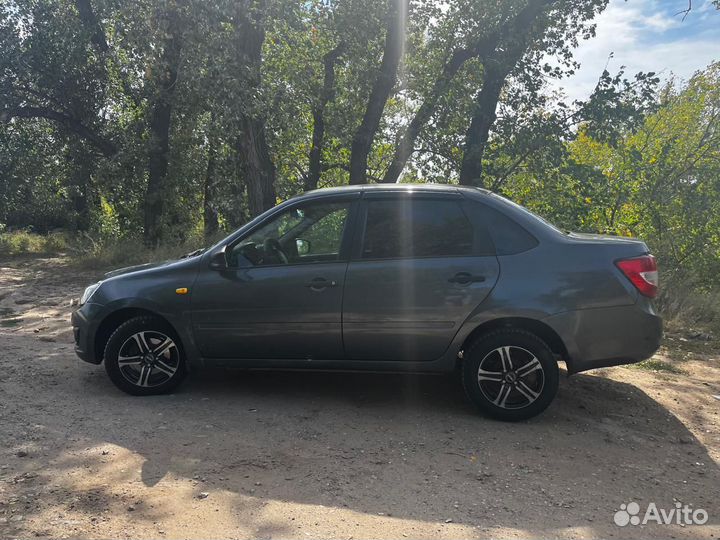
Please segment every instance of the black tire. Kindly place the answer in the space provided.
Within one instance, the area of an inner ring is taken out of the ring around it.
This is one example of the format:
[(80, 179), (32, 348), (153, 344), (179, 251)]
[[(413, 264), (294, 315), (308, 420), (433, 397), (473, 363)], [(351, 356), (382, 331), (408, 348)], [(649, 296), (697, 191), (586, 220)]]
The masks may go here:
[(113, 383), (120, 389), (129, 394), (136, 395), (151, 395), (167, 393), (173, 390), (180, 384), (187, 374), (185, 358), (181, 343), (177, 335), (169, 325), (160, 319), (150, 316), (139, 316), (126, 321), (115, 330), (107, 342), (104, 353), (104, 361), (106, 372)]
[[(471, 343), (464, 352), (462, 367), (462, 383), (467, 396), (480, 410), (496, 419), (507, 421), (518, 421), (528, 419), (537, 415), (547, 408), (557, 394), (559, 375), (558, 366), (553, 354), (544, 341), (530, 332), (520, 329), (504, 328), (492, 331), (480, 336)], [(508, 364), (508, 353), (511, 360)]]

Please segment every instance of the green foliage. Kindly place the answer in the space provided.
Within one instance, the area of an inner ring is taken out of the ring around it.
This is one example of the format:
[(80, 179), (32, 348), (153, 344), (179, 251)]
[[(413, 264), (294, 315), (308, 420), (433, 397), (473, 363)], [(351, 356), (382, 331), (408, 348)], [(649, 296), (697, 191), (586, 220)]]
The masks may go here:
[[(527, 156), (500, 184), (501, 191), (565, 229), (642, 238), (658, 258), (662, 284), (659, 304), (667, 318), (714, 324), (720, 319), (715, 293), (720, 287), (720, 135), (720, 64), (713, 64), (686, 83), (672, 82), (649, 96), (645, 88), (638, 94), (637, 89), (604, 74), (602, 83), (616, 86), (602, 91), (624, 105), (615, 107), (583, 104), (580, 110), (592, 112), (580, 121), (577, 128), (568, 132), (555, 144), (545, 143), (539, 148), (527, 142), (518, 146), (526, 149)], [(518, 147), (503, 140), (494, 152), (494, 165), (500, 169), (518, 155)], [(545, 133), (552, 133), (552, 122), (544, 124)], [(651, 85), (653, 77), (642, 79)]]
[(25, 230), (19, 230), (10, 232), (0, 232), (0, 256), (9, 256), (29, 254), (56, 254), (65, 251), (68, 247), (68, 237), (63, 233), (52, 233), (45, 235), (36, 234)]
[(662, 90), (658, 110), (648, 115), (635, 131), (625, 131), (614, 144), (594, 139), (584, 131), (571, 145), (570, 154), (574, 163), (597, 173), (594, 194), (590, 194), (592, 209), (582, 226), (595, 230), (644, 238), (658, 255), (667, 277), (678, 280), (690, 280), (699, 287), (718, 287), (720, 266), (720, 127), (720, 64), (715, 64), (692, 78), (684, 88), (678, 88), (671, 84)]

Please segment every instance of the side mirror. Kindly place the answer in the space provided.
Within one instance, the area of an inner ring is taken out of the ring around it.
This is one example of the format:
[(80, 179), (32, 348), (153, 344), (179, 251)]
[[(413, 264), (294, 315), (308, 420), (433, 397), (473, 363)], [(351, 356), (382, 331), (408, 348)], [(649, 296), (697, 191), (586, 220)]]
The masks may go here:
[(225, 251), (225, 246), (221, 249), (213, 253), (210, 258), (209, 267), (214, 270), (225, 270), (228, 266)]
[(299, 256), (306, 255), (310, 252), (311, 245), (310, 241), (298, 238), (296, 241), (297, 253)]

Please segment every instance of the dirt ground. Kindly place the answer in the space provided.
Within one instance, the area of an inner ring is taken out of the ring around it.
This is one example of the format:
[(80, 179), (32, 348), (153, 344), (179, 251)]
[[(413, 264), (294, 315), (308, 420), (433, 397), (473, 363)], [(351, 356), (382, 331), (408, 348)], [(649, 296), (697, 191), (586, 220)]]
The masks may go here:
[[(717, 340), (677, 333), (658, 354), (682, 374), (621, 367), (561, 379), (558, 398), (543, 415), (526, 423), (504, 424), (480, 416), (464, 400), (458, 381), (451, 377), (350, 374), (251, 372), (227, 370), (195, 372), (175, 394), (148, 398), (130, 397), (113, 388), (101, 367), (83, 363), (74, 356), (69, 320), (71, 300), (100, 275), (73, 271), (63, 259), (26, 259), (0, 260), (0, 537), (58, 538), (422, 538), (559, 537), (563, 538), (720, 537), (720, 398), (720, 347)], [(655, 525), (618, 527), (612, 519), (618, 508), (632, 501), (670, 510), (678, 502), (707, 510), (709, 521), (704, 526)]]

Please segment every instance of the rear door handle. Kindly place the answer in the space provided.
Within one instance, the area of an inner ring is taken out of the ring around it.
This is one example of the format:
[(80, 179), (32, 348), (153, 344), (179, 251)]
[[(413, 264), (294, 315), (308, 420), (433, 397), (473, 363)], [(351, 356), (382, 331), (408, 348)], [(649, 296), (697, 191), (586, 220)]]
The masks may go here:
[(320, 291), (325, 289), (329, 287), (335, 287), (337, 284), (337, 282), (333, 280), (329, 281), (324, 278), (320, 277), (316, 277), (306, 284), (305, 286), (315, 291)]
[(451, 283), (455, 283), (463, 285), (476, 282), (484, 282), (486, 278), (483, 276), (474, 275), (467, 272), (459, 272), (447, 281)]

